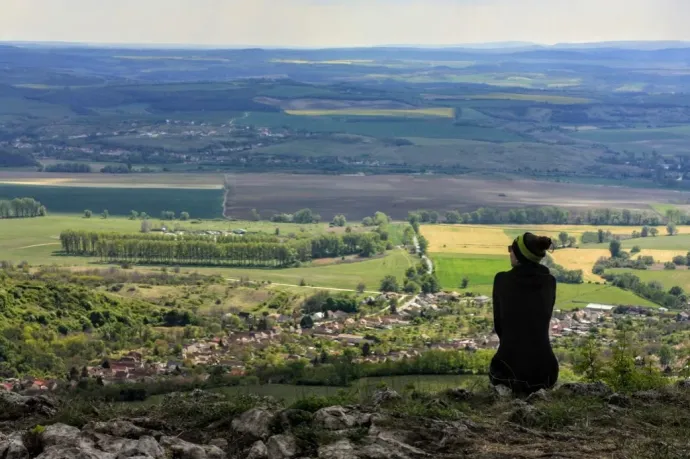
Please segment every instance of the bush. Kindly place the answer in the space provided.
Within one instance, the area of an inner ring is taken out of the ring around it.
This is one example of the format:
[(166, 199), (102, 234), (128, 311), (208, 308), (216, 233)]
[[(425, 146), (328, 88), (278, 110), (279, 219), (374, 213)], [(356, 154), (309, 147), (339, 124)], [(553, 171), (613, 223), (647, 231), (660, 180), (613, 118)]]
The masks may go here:
[(682, 266), (686, 265), (687, 262), (687, 258), (684, 256), (676, 256), (673, 258), (673, 262), (675, 265)]
[(383, 278), (380, 285), (380, 291), (385, 292), (398, 292), (400, 289), (397, 279), (393, 275), (388, 275)]
[(630, 251), (631, 254), (639, 253), (641, 250), (639, 246), (633, 246)]
[(666, 262), (664, 265), (664, 269), (667, 270), (674, 270), (676, 269), (676, 265), (672, 262)]

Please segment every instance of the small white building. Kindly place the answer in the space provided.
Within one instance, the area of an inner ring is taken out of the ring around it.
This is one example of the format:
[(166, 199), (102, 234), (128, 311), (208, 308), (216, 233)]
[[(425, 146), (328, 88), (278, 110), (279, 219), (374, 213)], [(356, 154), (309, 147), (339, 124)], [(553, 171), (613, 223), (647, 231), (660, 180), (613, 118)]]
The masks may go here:
[(612, 312), (615, 307), (616, 306), (591, 303), (587, 305), (585, 309), (589, 311), (596, 312), (603, 312), (601, 313)]

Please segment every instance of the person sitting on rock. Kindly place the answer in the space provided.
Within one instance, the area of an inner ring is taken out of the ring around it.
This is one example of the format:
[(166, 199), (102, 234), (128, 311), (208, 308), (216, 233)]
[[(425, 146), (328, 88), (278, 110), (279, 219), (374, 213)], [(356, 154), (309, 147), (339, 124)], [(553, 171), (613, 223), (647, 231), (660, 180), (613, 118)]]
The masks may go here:
[(490, 365), (490, 380), (493, 386), (505, 385), (518, 395), (528, 395), (539, 390), (552, 388), (558, 380), (559, 366), (550, 344), (549, 329), (556, 296), (556, 280), (541, 262), (553, 244), (550, 238), (537, 236), (531, 233), (526, 233), (515, 239), (512, 245), (508, 247), (512, 267), (510, 271), (498, 273), (494, 278), (493, 295), (494, 328), (500, 341), (499, 348)]

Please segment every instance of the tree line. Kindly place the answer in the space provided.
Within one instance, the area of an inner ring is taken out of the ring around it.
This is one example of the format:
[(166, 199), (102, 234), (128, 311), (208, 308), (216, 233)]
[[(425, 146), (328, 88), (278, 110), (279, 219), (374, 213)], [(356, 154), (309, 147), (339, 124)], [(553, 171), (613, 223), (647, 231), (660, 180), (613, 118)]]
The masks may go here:
[(59, 235), (63, 251), (69, 255), (94, 256), (109, 262), (138, 262), (142, 263), (236, 265), (285, 267), (316, 258), (334, 257), (355, 254), (368, 257), (385, 250), (378, 233), (346, 233), (342, 235), (328, 234), (319, 235), (312, 238), (298, 237), (283, 239), (269, 234), (256, 234), (241, 236), (220, 236), (214, 237), (197, 235), (171, 236), (162, 234), (114, 233), (104, 233), (81, 231), (66, 231)]
[[(625, 226), (642, 225), (657, 226), (663, 223), (663, 219), (658, 215), (654, 213), (632, 211), (626, 209), (622, 210), (606, 208), (600, 209), (592, 209), (582, 213), (572, 213), (566, 209), (552, 206), (550, 207), (537, 207), (513, 209), (507, 211), (491, 208), (480, 208), (472, 212), (447, 211), (443, 216), (435, 210), (419, 210), (408, 213), (408, 221), (412, 224), (417, 223), (478, 224), (497, 224), (501, 223), (524, 224), (545, 224), (608, 225)], [(677, 223), (685, 223), (689, 220), (687, 216), (677, 211), (668, 214), (667, 220)]]
[(87, 164), (83, 163), (57, 163), (43, 166), (39, 169), (45, 172), (70, 173), (91, 173), (92, 171), (91, 167)]
[(638, 295), (664, 307), (669, 308), (676, 308), (684, 305), (687, 301), (687, 297), (682, 288), (676, 286), (665, 292), (662, 284), (656, 281), (648, 282), (644, 282), (638, 277), (630, 273), (625, 273), (621, 274), (605, 274), (601, 276), (613, 285), (623, 289), (632, 291)]
[(16, 198), (11, 200), (0, 200), (0, 218), (30, 218), (43, 216), (47, 215), (47, 209), (39, 202), (32, 198)]

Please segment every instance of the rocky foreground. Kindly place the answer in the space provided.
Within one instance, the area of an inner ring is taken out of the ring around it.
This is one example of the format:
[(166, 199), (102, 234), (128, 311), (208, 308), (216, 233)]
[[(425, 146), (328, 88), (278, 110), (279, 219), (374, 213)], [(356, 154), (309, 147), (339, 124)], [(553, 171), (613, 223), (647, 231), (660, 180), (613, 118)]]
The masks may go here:
[[(146, 406), (80, 404), (76, 401), (55, 401), (45, 397), (27, 397), (10, 393), (0, 393), (1, 420), (0, 459), (223, 459), (227, 458), (256, 459), (318, 458), (325, 459), (515, 458), (690, 458), (690, 381), (662, 391), (647, 391), (626, 395), (614, 393), (604, 384), (568, 383), (553, 392), (542, 391), (523, 401), (500, 391), (471, 392), (460, 389), (434, 395), (413, 392), (401, 394), (383, 389), (365, 403), (322, 406), (326, 400), (306, 400), (286, 409), (273, 400), (254, 398), (239, 405), (216, 394), (199, 391), (167, 397), (164, 401)], [(249, 409), (238, 412), (238, 405)]]

